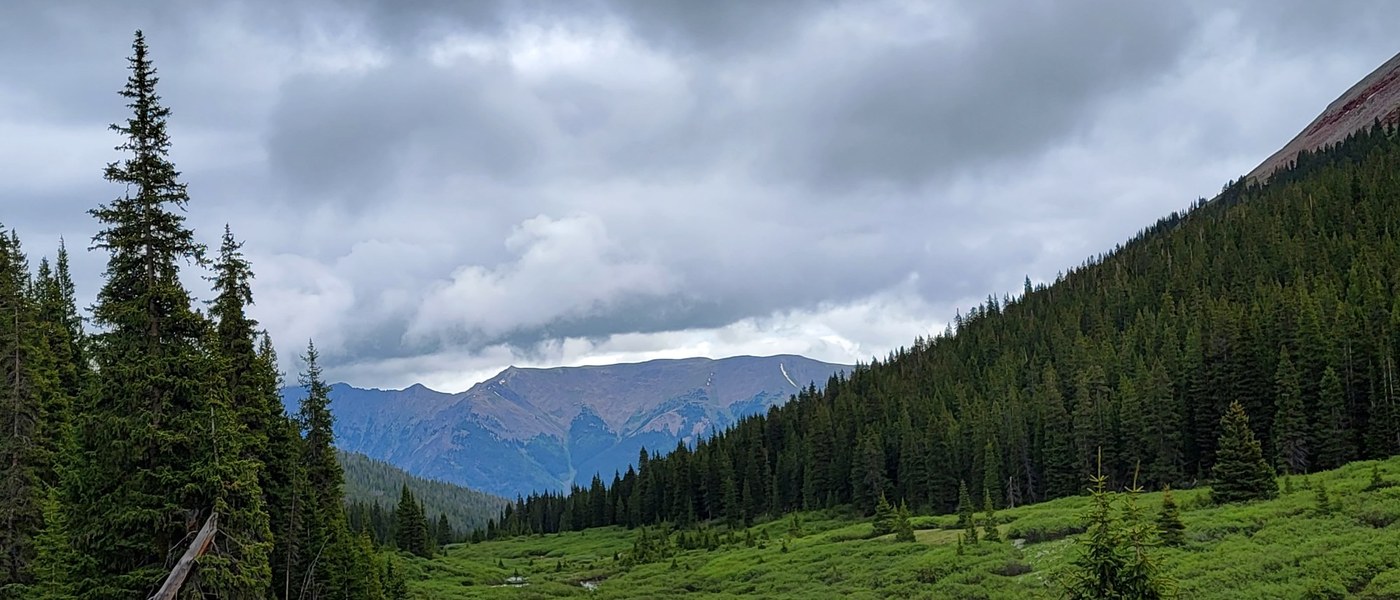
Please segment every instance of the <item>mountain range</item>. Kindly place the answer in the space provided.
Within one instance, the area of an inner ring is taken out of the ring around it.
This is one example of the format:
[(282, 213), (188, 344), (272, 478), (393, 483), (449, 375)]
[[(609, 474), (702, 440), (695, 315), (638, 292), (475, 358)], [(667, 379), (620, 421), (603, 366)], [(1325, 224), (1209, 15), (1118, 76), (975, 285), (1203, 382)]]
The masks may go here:
[[(461, 393), (443, 393), (418, 384), (402, 390), (360, 389), (341, 382), (332, 386), (330, 394), (338, 448), (387, 462), (410, 473), (508, 497), (539, 491), (566, 490), (573, 484), (587, 485), (596, 473), (608, 480), (635, 463), (642, 450), (666, 453), (681, 443), (689, 444), (787, 400), (802, 389), (824, 386), (832, 376), (849, 368), (793, 355), (762, 357), (668, 359), (628, 364), (554, 368), (509, 368)], [(299, 386), (282, 390), (290, 411), (305, 393)]]

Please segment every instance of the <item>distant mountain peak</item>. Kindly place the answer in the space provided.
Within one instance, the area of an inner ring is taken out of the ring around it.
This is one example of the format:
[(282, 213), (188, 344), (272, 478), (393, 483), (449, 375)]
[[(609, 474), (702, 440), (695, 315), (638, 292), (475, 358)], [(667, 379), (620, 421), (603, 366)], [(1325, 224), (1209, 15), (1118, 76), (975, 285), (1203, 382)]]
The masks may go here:
[(1301, 151), (1313, 150), (1343, 141), (1350, 134), (1371, 126), (1378, 121), (1386, 125), (1400, 123), (1400, 53), (1357, 83), (1326, 107), (1324, 111), (1286, 145), (1267, 159), (1247, 175), (1247, 179), (1264, 182), (1276, 171), (1294, 161)]
[[(586, 484), (594, 474), (625, 471), (642, 449), (665, 452), (728, 427), (743, 417), (768, 411), (812, 384), (823, 385), (833, 374), (850, 368), (793, 355), (658, 359), (634, 363), (550, 368), (510, 367), (460, 393), (441, 393), (417, 384), (402, 390), (364, 390), (338, 383), (331, 392), (338, 446), (389, 462), (413, 474), (471, 486), (508, 497), (536, 490), (565, 489), (572, 483)], [(290, 406), (305, 393), (301, 388), (287, 388), (283, 396)]]

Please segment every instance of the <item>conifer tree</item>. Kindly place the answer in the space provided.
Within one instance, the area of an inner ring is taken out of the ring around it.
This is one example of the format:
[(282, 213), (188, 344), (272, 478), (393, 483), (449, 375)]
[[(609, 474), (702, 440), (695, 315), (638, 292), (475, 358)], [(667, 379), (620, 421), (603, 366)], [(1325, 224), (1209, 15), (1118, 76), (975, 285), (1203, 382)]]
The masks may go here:
[[(1397, 378), (1395, 360), (1390, 352), (1384, 352), (1379, 361), (1377, 377), (1379, 381), (1369, 403), (1366, 437), (1366, 447), (1370, 457), (1383, 457), (1400, 453), (1400, 390), (1397, 390)], [(1400, 298), (1396, 298), (1396, 309), (1400, 311)], [(1400, 312), (1395, 312), (1391, 320), (1400, 318)], [(1400, 331), (1400, 323), (1395, 323), (1392, 328)]]
[(873, 521), (873, 535), (878, 536), (885, 535), (894, 532), (896, 523), (895, 520), (896, 515), (895, 510), (890, 504), (883, 494), (878, 499)]
[(959, 489), (959, 498), (957, 510), (959, 527), (963, 529), (967, 543), (976, 544), (978, 540), (978, 536), (974, 516), (974, 508), (965, 481), (961, 481)]
[(1162, 575), (1160, 563), (1151, 551), (1160, 541), (1160, 533), (1153, 524), (1145, 519), (1137, 501), (1142, 490), (1135, 482), (1126, 492), (1119, 535), (1125, 554), (1122, 569), (1118, 576), (1119, 582), (1115, 587), (1121, 591), (1121, 598), (1156, 600), (1172, 596), (1175, 582)]
[(961, 481), (959, 486), (957, 512), (958, 516), (957, 527), (964, 528), (972, 526), (973, 520), (973, 511), (972, 504), (965, 481)]
[(1390, 487), (1391, 484), (1385, 480), (1380, 471), (1380, 462), (1372, 463), (1370, 478), (1366, 490), (1373, 491)]
[(87, 348), (87, 340), (83, 325), (83, 318), (78, 312), (75, 286), (71, 276), (69, 254), (64, 243), (61, 239), (52, 271), (41, 269), (38, 285), (39, 319), (52, 329), (50, 340), (51, 354), (56, 363), (63, 397), (70, 402), (77, 402), (84, 392), (90, 372)]
[(1184, 525), (1181, 519), (1179, 508), (1175, 501), (1171, 490), (1169, 486), (1163, 490), (1162, 503), (1156, 522), (1160, 539), (1163, 545), (1170, 546), (1181, 546), (1184, 542)]
[(348, 547), (345, 563), (349, 570), (338, 580), (339, 588), (327, 596), (347, 599), (383, 600), (384, 596), (382, 577), (382, 571), (378, 566), (378, 561), (375, 555), (372, 541), (367, 532), (349, 536), (354, 540)]
[(895, 514), (894, 521), (895, 542), (912, 542), (916, 541), (913, 528), (910, 520), (911, 516), (909, 508), (906, 504), (901, 503)]
[(407, 585), (407, 580), (396, 557), (386, 555), (383, 579), (384, 594), (385, 600), (408, 600), (409, 596)]
[(56, 270), (52, 269), (46, 259), (42, 260), (34, 286), (34, 299), (36, 324), (43, 339), (45, 357), (49, 362), (55, 390), (41, 395), (40, 406), (43, 416), (38, 437), (41, 446), (40, 453), (48, 458), (39, 473), (46, 486), (57, 487), (61, 485), (60, 473), (71, 463), (73, 448), (73, 412), (80, 399), (89, 374), (83, 353), (84, 341), (81, 320), (77, 312), (66, 250), (60, 245)]
[(1181, 478), (1181, 465), (1183, 461), (1181, 446), (1182, 435), (1179, 411), (1172, 393), (1172, 384), (1169, 373), (1159, 359), (1146, 373), (1144, 383), (1137, 388), (1144, 414), (1145, 438), (1137, 442), (1144, 445), (1144, 468), (1143, 479), (1150, 485), (1168, 484)]
[(46, 418), (44, 400), (56, 392), (56, 381), (34, 314), (34, 303), (30, 297), (27, 265), (17, 237), (0, 229), (0, 590), (34, 582), (35, 538), (43, 527), (47, 492), (44, 474), (49, 471), (55, 457), (44, 439)]
[(404, 551), (423, 557), (430, 557), (431, 553), (428, 529), (425, 515), (421, 512), (421, 508), (406, 484), (401, 488), (401, 497), (399, 503), (395, 509), (395, 518), (396, 522), (394, 538), (395, 546)]
[(439, 548), (443, 548), (454, 541), (455, 536), (446, 514), (439, 514), (436, 524), (436, 544)]
[(308, 502), (305, 467), (302, 461), (304, 445), (298, 422), (287, 414), (280, 398), (282, 378), (278, 368), (278, 359), (270, 337), (265, 333), (259, 337), (257, 386), (264, 394), (277, 395), (278, 401), (268, 403), (267, 453), (263, 456), (266, 485), (263, 489), (273, 536), (273, 546), (270, 551), (272, 596), (284, 599), (293, 598), (300, 585), (301, 553), (307, 532), (303, 513)]
[(1044, 461), (1046, 493), (1052, 497), (1071, 496), (1080, 492), (1073, 433), (1073, 424), (1064, 402), (1057, 373), (1052, 366), (1046, 366), (1036, 393), (1044, 414)]
[(247, 307), (253, 304), (250, 282), (253, 277), (251, 267), (241, 252), (242, 244), (234, 238), (229, 228), (225, 226), (218, 257), (213, 265), (215, 274), (212, 278), (216, 295), (209, 314), (216, 321), (216, 336), (224, 379), (230, 393), (232, 407), (244, 429), (243, 453), (259, 461), (258, 470), (261, 481), (267, 481), (260, 458), (267, 452), (270, 409), (268, 404), (279, 400), (275, 397), (269, 397), (266, 388), (259, 384), (263, 366), (256, 347), (261, 338), (256, 329), (258, 323), (246, 314)]
[(863, 514), (872, 514), (876, 506), (879, 497), (885, 494), (888, 483), (885, 472), (885, 457), (879, 436), (873, 431), (866, 431), (861, 436), (856, 452), (856, 458), (852, 463), (851, 479), (852, 499)]
[(1076, 383), (1077, 387), (1074, 408), (1072, 414), (1075, 444), (1078, 452), (1080, 473), (1095, 473), (1095, 460), (1106, 453), (1110, 456), (1108, 465), (1114, 465), (1112, 448), (1113, 442), (1110, 429), (1109, 420), (1112, 413), (1109, 401), (1109, 388), (1104, 369), (1095, 363), (1082, 372)]
[(1318, 514), (1325, 515), (1331, 514), (1334, 508), (1325, 484), (1320, 482), (1314, 487), (1315, 507)]
[(111, 128), (122, 136), (123, 159), (106, 166), (105, 179), (123, 187), (124, 195), (90, 212), (104, 227), (94, 238), (94, 248), (109, 252), (104, 284), (92, 311), (101, 332), (93, 338), (92, 359), (101, 373), (77, 428), (77, 457), (68, 489), (67, 516), (79, 562), (75, 565), (76, 591), (80, 597), (97, 599), (144, 597), (165, 575), (166, 556), (216, 511), (220, 518), (218, 551), (203, 558), (190, 583), (206, 592), (228, 597), (260, 597), (269, 587), (267, 560), (258, 536), (238, 537), (266, 526), (255, 469), (243, 458), (233, 416), (210, 349), (210, 325), (193, 307), (178, 273), (181, 260), (203, 265), (204, 251), (179, 213), (190, 200), (168, 155), (171, 144), (165, 122), (171, 111), (161, 105), (144, 37), (136, 32), (128, 82), (121, 95), (128, 100), (131, 118)]
[(1248, 418), (1239, 402), (1232, 402), (1220, 421), (1221, 434), (1217, 443), (1216, 460), (1213, 470), (1215, 481), (1212, 487), (1212, 498), (1217, 504), (1273, 498), (1278, 494), (1273, 471), (1263, 458), (1261, 448), (1249, 426)]
[(35, 559), (32, 571), (33, 582), (26, 591), (27, 597), (37, 600), (66, 600), (75, 597), (72, 581), (71, 567), (78, 559), (72, 549), (69, 532), (57, 488), (49, 488), (49, 495), (44, 507), (44, 527), (35, 538)]
[(246, 314), (247, 307), (253, 303), (250, 281), (253, 277), (251, 267), (241, 253), (241, 246), (226, 225), (211, 279), (216, 295), (209, 314), (215, 320), (214, 345), (219, 372), (226, 393), (231, 417), (238, 432), (239, 453), (229, 458), (241, 458), (245, 469), (254, 472), (261, 494), (255, 498), (259, 510), (251, 512), (243, 510), (233, 519), (223, 518), (221, 527), (237, 537), (236, 552), (255, 553), (257, 562), (267, 565), (265, 574), (258, 574), (264, 588), (273, 585), (271, 559), (273, 546), (267, 490), (283, 483), (272, 478), (265, 463), (271, 451), (269, 444), (270, 429), (277, 425), (270, 404), (280, 405), (280, 396), (268, 383), (267, 365), (256, 349), (261, 337), (256, 330), (257, 322)]
[(1320, 386), (1320, 396), (1317, 408), (1315, 431), (1315, 455), (1318, 469), (1330, 469), (1339, 467), (1352, 459), (1350, 436), (1346, 421), (1345, 395), (1340, 378), (1335, 370), (1329, 366), (1325, 369)]
[(803, 537), (804, 531), (798, 513), (794, 512), (790, 518), (787, 533), (788, 537), (795, 539)]
[(1113, 499), (1107, 488), (1107, 477), (1101, 474), (1091, 478), (1091, 508), (1088, 514), (1085, 533), (1078, 540), (1083, 549), (1073, 562), (1066, 584), (1066, 597), (1077, 600), (1094, 600), (1125, 597), (1119, 579), (1125, 563), (1120, 536), (1113, 517)]
[(1126, 598), (1152, 600), (1171, 596), (1174, 583), (1160, 574), (1160, 566), (1151, 551), (1156, 542), (1156, 531), (1151, 523), (1146, 522), (1137, 503), (1137, 497), (1141, 490), (1135, 483), (1129, 490), (1120, 516), (1114, 516), (1115, 496), (1107, 490), (1107, 477), (1101, 473), (1091, 478), (1091, 508), (1086, 518), (1086, 532), (1077, 540), (1083, 549), (1072, 562), (1065, 581), (1065, 597), (1078, 600), (1095, 600), (1107, 598)]
[(1276, 411), (1273, 424), (1273, 438), (1277, 465), (1286, 473), (1301, 474), (1307, 472), (1309, 462), (1308, 451), (1308, 424), (1302, 401), (1297, 372), (1286, 348), (1280, 350), (1280, 356), (1275, 378), (1276, 392)]
[(296, 579), (301, 583), (293, 583), (293, 594), (313, 597), (329, 594), (341, 594), (358, 586), (352, 579), (362, 574), (353, 571), (358, 545), (349, 532), (343, 501), (343, 473), (335, 455), (333, 425), (333, 417), (329, 409), (329, 386), (323, 379), (317, 349), (310, 341), (304, 355), (305, 371), (301, 374), (300, 382), (307, 392), (301, 403), (298, 420), (302, 430), (303, 452), (301, 459), (305, 475), (305, 501), (299, 506), (304, 536), (299, 546), (301, 559)]
[(721, 452), (717, 458), (719, 465), (722, 503), (725, 518), (731, 528), (737, 527), (742, 523), (744, 516), (743, 506), (740, 497), (734, 469), (731, 461), (725, 453)]
[(984, 511), (985, 515), (983, 525), (983, 539), (989, 542), (998, 543), (1001, 541), (997, 518), (995, 512), (995, 508), (990, 491), (984, 488)]
[(994, 490), (998, 492), (1002, 489), (1003, 480), (1001, 476), (1001, 455), (999, 447), (994, 438), (989, 438), (984, 445), (983, 458), (983, 481), (984, 497), (995, 505), (1000, 494), (993, 494)]

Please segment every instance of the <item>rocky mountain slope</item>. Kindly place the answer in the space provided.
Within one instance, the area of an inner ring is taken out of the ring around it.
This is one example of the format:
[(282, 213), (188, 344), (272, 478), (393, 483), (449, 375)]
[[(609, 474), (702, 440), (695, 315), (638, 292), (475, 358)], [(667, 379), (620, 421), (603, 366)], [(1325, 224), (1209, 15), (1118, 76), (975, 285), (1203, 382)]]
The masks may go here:
[[(601, 366), (541, 369), (512, 367), (466, 391), (456, 394), (433, 391), (419, 384), (403, 390), (360, 389), (344, 384), (333, 385), (331, 393), (338, 447), (397, 465), (412, 474), (510, 497), (536, 490), (562, 490), (575, 483), (586, 486), (596, 472), (608, 480), (635, 462), (642, 448), (665, 453), (681, 442), (688, 443), (782, 402), (807, 385), (824, 386), (830, 376), (847, 368), (792, 355), (765, 357), (699, 358)], [(299, 388), (287, 388), (283, 397), (292, 408), (304, 392)]]
[(1317, 149), (1342, 141), (1350, 134), (1375, 123), (1390, 124), (1400, 122), (1400, 54), (1398, 54), (1349, 89), (1333, 102), (1301, 132), (1281, 149), (1272, 155), (1247, 175), (1248, 180), (1266, 181), (1276, 170), (1289, 164), (1301, 151)]

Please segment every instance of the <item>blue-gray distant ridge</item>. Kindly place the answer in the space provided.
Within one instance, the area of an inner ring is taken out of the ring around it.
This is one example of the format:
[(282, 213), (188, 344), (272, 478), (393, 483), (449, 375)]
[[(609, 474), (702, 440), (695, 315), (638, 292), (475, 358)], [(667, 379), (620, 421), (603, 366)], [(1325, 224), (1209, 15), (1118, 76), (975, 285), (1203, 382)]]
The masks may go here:
[[(666, 359), (638, 363), (541, 369), (512, 367), (461, 393), (442, 393), (418, 384), (402, 390), (359, 389), (342, 383), (330, 387), (338, 447), (391, 463), (417, 476), (441, 480), (508, 497), (546, 490), (563, 490), (574, 484), (587, 486), (596, 472), (606, 480), (634, 465), (642, 448), (666, 453), (681, 443), (689, 444), (787, 400), (809, 386), (824, 387), (830, 377), (850, 368), (792, 355), (762, 357)], [(299, 386), (283, 389), (283, 399), (292, 410), (304, 393)]]

